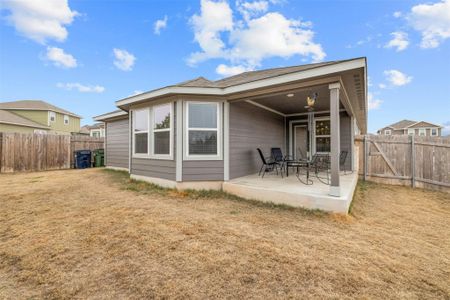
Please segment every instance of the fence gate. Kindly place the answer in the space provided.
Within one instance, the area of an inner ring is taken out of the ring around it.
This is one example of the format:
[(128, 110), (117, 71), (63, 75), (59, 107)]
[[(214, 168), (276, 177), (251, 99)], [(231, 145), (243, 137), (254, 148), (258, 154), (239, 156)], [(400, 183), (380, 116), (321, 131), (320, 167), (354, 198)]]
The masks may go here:
[(355, 144), (363, 151), (359, 151), (359, 173), (363, 178), (391, 184), (399, 184), (439, 189), (450, 190), (450, 138), (432, 137), (406, 136), (365, 135), (355, 137)]

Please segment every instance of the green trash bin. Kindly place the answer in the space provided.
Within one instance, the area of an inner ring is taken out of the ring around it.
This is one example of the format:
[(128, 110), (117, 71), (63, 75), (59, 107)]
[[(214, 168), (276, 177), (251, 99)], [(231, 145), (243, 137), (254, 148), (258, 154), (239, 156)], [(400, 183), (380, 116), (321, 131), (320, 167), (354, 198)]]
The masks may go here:
[(104, 149), (96, 149), (98, 150), (94, 150), (94, 167), (103, 167), (104, 165)]

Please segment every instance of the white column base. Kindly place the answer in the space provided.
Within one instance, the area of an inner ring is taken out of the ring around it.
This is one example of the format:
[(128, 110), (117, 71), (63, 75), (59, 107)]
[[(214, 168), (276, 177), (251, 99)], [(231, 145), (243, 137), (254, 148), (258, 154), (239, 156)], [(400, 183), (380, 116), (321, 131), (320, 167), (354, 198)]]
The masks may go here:
[(330, 188), (329, 195), (337, 197), (340, 197), (341, 195), (341, 190), (340, 186), (330, 186)]

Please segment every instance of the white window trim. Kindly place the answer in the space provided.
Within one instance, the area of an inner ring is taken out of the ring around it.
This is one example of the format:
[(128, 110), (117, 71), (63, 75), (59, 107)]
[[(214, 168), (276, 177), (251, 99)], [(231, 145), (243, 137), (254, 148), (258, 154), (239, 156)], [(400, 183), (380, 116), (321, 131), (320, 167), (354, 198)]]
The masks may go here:
[(422, 136), (426, 136), (426, 129), (422, 128), (419, 128), (419, 134), (417, 135)]
[[(149, 138), (150, 120), (150, 111), (149, 107), (145, 107), (147, 108), (135, 109), (132, 112), (133, 116), (132, 129), (133, 142), (132, 146), (133, 152), (132, 150), (133, 156), (133, 157), (140, 158), (147, 158), (149, 157), (149, 153), (150, 147), (149, 149), (149, 144), (150, 136)], [(138, 133), (135, 132), (134, 122), (135, 120), (135, 115), (134, 117), (135, 112), (139, 112), (137, 111), (147, 111), (148, 119), (148, 126), (147, 131), (142, 131)], [(136, 153), (135, 151), (135, 147), (136, 137), (135, 139), (136, 134), (141, 134), (143, 133), (147, 133), (148, 137), (147, 138), (147, 153)]]
[(415, 129), (407, 129), (407, 134), (411, 136), (414, 136), (415, 134)]
[[(438, 128), (430, 128), (430, 136), (438, 136)], [(433, 131), (435, 131), (435, 134), (433, 134)]]
[[(135, 141), (134, 122), (131, 122), (131, 128), (133, 140), (132, 143), (132, 158), (140, 158), (160, 160), (173, 160), (173, 149), (174, 145), (173, 141), (174, 137), (174, 102), (169, 102), (143, 108), (135, 109), (131, 110), (131, 115), (136, 111), (146, 110), (148, 115), (148, 130), (139, 132), (140, 133), (147, 133), (148, 135), (147, 153), (135, 153)], [(166, 105), (168, 104), (170, 105), (170, 129), (154, 129), (154, 107)], [(170, 131), (170, 137), (169, 154), (154, 154), (154, 137), (153, 133), (161, 131)]]
[(384, 135), (392, 135), (392, 133), (390, 129), (385, 129), (384, 133), (386, 134)]
[[(56, 121), (56, 112), (50, 111), (49, 112), (49, 124), (51, 123), (55, 123)], [(54, 116), (54, 120), (52, 122), (52, 115)]]
[[(150, 152), (150, 158), (154, 159), (158, 159), (173, 160), (173, 143), (174, 121), (174, 103), (172, 102), (170, 103), (166, 103), (155, 105), (150, 108), (150, 118), (149, 118), (151, 126), (150, 128), (151, 136), (149, 137), (149, 141), (151, 148), (149, 148)], [(154, 108), (162, 106), (167, 106), (165, 105), (170, 105), (170, 128), (166, 129), (154, 129), (155, 119), (154, 114), (155, 110)], [(154, 140), (154, 132), (164, 132), (169, 130), (169, 154), (154, 154), (154, 147), (155, 145)]]
[(316, 149), (316, 139), (322, 137), (329, 137), (331, 140), (331, 127), (330, 130), (330, 135), (316, 135), (316, 122), (318, 121), (322, 121), (326, 120), (330, 121), (330, 127), (331, 125), (330, 117), (317, 117), (319, 118), (314, 118), (312, 133), (313, 132), (313, 146), (312, 150), (314, 154), (330, 154), (330, 152), (317, 152)]
[[(203, 101), (185, 101), (184, 104), (185, 105), (184, 110), (185, 125), (184, 134), (184, 147), (185, 151), (183, 154), (183, 160), (223, 160), (222, 141), (223, 130), (222, 125), (222, 106), (223, 102)], [(197, 155), (189, 154), (189, 130), (206, 131), (217, 131), (217, 154), (213, 155), (207, 155), (203, 154), (201, 155)], [(217, 128), (189, 128), (189, 104), (215, 104), (217, 107), (216, 113), (217, 113)]]
[[(64, 125), (69, 125), (70, 121), (70, 119), (68, 115), (64, 115), (63, 117), (63, 121)], [(67, 124), (66, 122), (67, 119)]]

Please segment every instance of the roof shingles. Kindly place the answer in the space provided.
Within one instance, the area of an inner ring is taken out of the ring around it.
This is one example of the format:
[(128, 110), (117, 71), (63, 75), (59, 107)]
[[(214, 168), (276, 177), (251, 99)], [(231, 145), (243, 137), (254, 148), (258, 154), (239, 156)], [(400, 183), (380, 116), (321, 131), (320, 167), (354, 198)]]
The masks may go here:
[(9, 110), (19, 109), (24, 110), (43, 110), (52, 111), (73, 116), (78, 118), (82, 118), (79, 116), (73, 113), (50, 104), (41, 100), (20, 100), (18, 101), (4, 102), (0, 103), (0, 109)]

